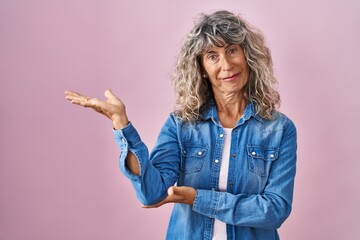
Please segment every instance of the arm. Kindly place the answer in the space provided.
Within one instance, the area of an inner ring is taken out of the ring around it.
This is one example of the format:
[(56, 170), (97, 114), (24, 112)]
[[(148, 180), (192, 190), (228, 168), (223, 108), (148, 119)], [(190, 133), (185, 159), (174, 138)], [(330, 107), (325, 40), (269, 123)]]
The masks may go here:
[[(80, 94), (72, 91), (65, 91), (66, 97), (64, 98), (68, 100), (72, 103), (81, 106), (85, 107), (90, 108), (101, 114), (105, 116), (111, 120), (113, 125), (113, 129), (117, 130), (126, 127), (129, 123), (127, 115), (125, 110), (125, 106), (121, 100), (113, 94), (111, 90), (107, 89), (104, 93), (105, 97), (107, 97), (107, 102), (102, 101), (96, 98), (93, 98), (86, 96)], [(127, 166), (133, 174), (139, 175), (139, 166), (138, 162), (133, 154), (130, 151), (126, 159), (126, 164)]]
[(226, 223), (234, 225), (255, 227), (260, 228), (279, 228), (280, 226), (290, 214), (293, 195), (294, 180), (296, 168), (296, 131), (295, 127), (291, 121), (289, 121), (280, 146), (279, 158), (273, 162), (270, 172), (268, 182), (262, 194), (239, 194), (235, 195), (227, 192), (218, 192), (207, 190), (197, 190), (193, 206), (194, 211), (206, 216), (218, 219)]
[[(177, 135), (176, 125), (174, 116), (170, 116), (162, 128), (159, 135), (155, 146), (151, 154), (149, 155), (147, 146), (142, 142), (140, 137), (133, 125), (130, 122), (125, 128), (113, 131), (114, 133), (115, 139), (120, 149), (120, 169), (125, 176), (130, 179), (135, 190), (138, 198), (144, 205), (149, 205), (157, 203), (164, 199), (167, 195), (168, 188), (174, 185), (178, 178), (179, 167), (180, 163), (180, 156)], [(134, 174), (129, 168), (128, 157), (130, 152), (133, 155), (138, 163), (139, 169), (138, 174)]]
[(162, 129), (155, 147), (151, 156), (149, 156), (147, 147), (145, 146), (136, 130), (128, 120), (123, 102), (108, 89), (104, 94), (107, 98), (107, 102), (94, 98), (88, 97), (72, 91), (65, 91), (66, 99), (70, 101), (74, 104), (92, 109), (108, 118), (112, 121), (115, 139), (120, 148), (120, 169), (131, 181), (136, 191), (137, 196), (142, 203), (146, 205), (150, 205), (161, 201), (166, 197), (168, 188), (173, 185), (177, 181), (180, 161), (179, 148), (177, 141), (176, 126), (174, 116), (169, 117)]

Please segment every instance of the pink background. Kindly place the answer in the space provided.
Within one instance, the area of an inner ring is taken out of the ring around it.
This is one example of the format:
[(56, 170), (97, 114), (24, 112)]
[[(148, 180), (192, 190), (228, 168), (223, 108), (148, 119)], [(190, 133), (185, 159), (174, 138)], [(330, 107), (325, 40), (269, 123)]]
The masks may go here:
[(292, 214), (280, 230), (282, 239), (299, 240), (309, 239), (360, 240), (360, 230), (357, 218), (360, 214), (360, 165), (359, 161), (360, 83), (360, 0), (270, 1), (249, 0), (237, 1), (184, 1), (44, 0), (0, 0), (0, 101), (1, 113), (0, 136), (0, 240), (73, 240), (164, 239), (171, 205), (152, 210), (141, 209), (128, 180), (120, 174), (118, 167), (118, 149), (113, 140), (110, 121), (92, 111), (72, 105), (65, 101), (63, 92), (69, 88), (92, 96), (102, 97), (103, 91), (109, 87), (126, 102), (129, 118), (136, 126), (149, 147), (153, 146), (160, 127), (171, 110), (174, 99), (170, 76), (182, 38), (192, 27), (194, 17), (199, 13), (225, 9), (241, 14), (264, 32), (272, 52), (283, 104), (280, 110), (294, 120), (298, 129), (298, 169)]

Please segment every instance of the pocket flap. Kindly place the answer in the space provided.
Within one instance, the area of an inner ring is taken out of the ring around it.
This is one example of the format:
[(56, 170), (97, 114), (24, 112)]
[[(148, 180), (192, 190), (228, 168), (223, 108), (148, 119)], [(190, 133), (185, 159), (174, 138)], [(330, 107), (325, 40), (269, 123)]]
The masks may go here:
[(262, 159), (266, 161), (273, 161), (277, 159), (278, 158), (279, 150), (278, 148), (265, 148), (258, 146), (247, 146), (247, 153), (250, 157)]
[(204, 157), (207, 153), (208, 149), (206, 146), (186, 145), (182, 145), (181, 148), (181, 152), (184, 157), (195, 157), (200, 158)]

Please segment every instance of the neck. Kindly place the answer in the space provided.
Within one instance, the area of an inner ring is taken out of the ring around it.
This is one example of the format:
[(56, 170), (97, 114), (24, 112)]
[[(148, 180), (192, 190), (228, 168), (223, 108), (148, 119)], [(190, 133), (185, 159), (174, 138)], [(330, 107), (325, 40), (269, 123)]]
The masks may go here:
[(227, 128), (233, 128), (241, 117), (242, 116), (248, 102), (246, 98), (242, 92), (238, 92), (236, 93), (230, 93), (226, 94), (216, 95), (214, 97), (217, 108), (219, 118), (222, 125)]

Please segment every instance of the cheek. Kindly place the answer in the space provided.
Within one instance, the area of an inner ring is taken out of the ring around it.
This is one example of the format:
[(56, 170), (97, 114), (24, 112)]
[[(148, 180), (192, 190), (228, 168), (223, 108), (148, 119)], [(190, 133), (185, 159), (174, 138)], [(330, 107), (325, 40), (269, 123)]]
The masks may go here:
[(244, 75), (249, 75), (250, 69), (247, 63), (244, 63), (242, 66), (242, 71)]
[(219, 84), (219, 82), (215, 80), (217, 79), (211, 76), (209, 76), (209, 81), (211, 86), (215, 86)]
[(246, 63), (245, 67), (245, 71), (246, 75), (249, 75), (250, 71), (250, 69), (248, 65)]
[(206, 69), (208, 76), (213, 78), (216, 79), (218, 72), (219, 72), (217, 67), (214, 65), (210, 65), (212, 66), (207, 66)]

